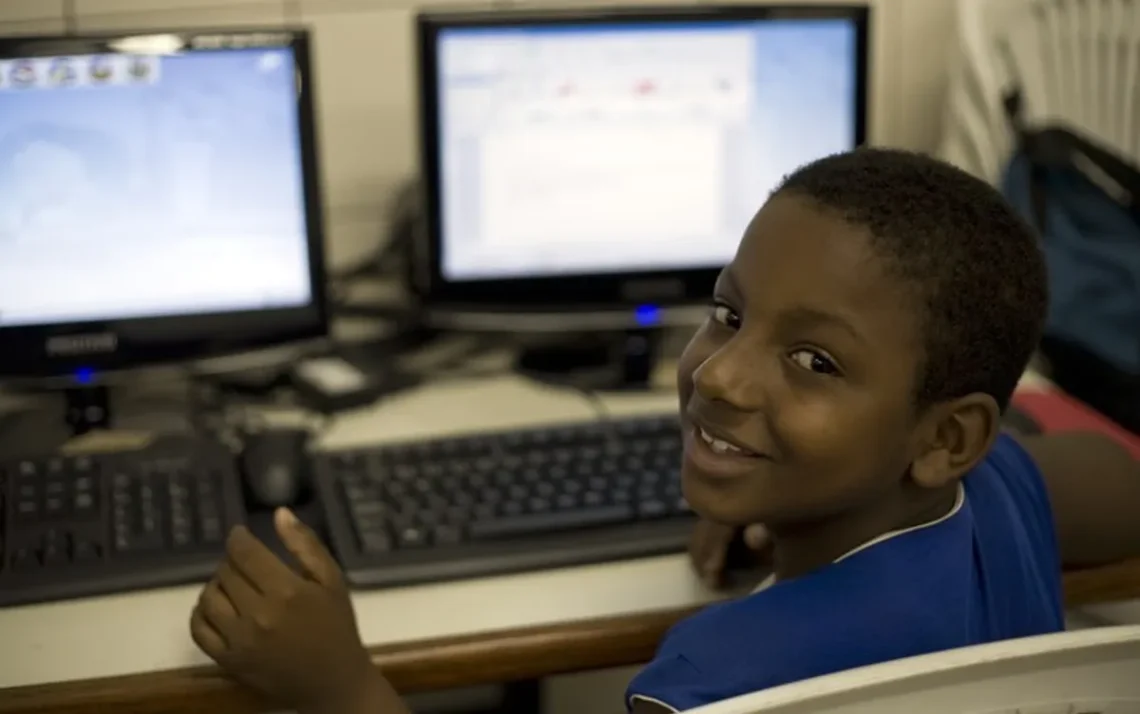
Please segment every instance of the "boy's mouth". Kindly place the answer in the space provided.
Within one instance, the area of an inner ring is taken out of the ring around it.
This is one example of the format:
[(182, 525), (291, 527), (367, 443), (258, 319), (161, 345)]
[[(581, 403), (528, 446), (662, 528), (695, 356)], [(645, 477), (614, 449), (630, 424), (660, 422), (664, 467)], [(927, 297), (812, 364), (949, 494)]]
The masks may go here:
[(766, 457), (751, 450), (738, 443), (697, 424), (693, 424), (685, 437), (685, 458), (703, 477), (717, 479), (732, 479), (753, 474), (759, 465), (767, 461)]
[(693, 415), (690, 419), (693, 440), (700, 443), (714, 455), (718, 456), (748, 458), (769, 458), (769, 455), (747, 445), (730, 433), (726, 431), (697, 418)]
[(696, 434), (715, 454), (721, 455), (758, 456), (758, 455), (747, 449), (730, 441), (720, 438), (711, 434), (704, 428), (700, 426), (695, 426)]

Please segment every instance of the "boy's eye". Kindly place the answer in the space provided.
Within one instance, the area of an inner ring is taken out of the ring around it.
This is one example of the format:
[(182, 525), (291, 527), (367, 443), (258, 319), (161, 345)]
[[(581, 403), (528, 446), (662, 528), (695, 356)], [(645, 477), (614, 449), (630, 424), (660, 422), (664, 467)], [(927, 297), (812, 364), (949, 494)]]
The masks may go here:
[(791, 353), (790, 357), (795, 364), (804, 369), (818, 374), (827, 375), (834, 375), (839, 373), (839, 369), (832, 360), (817, 351), (808, 349), (799, 349)]
[(717, 302), (712, 305), (711, 315), (712, 319), (716, 322), (734, 329), (739, 329), (741, 322), (739, 315), (729, 306), (721, 302)]

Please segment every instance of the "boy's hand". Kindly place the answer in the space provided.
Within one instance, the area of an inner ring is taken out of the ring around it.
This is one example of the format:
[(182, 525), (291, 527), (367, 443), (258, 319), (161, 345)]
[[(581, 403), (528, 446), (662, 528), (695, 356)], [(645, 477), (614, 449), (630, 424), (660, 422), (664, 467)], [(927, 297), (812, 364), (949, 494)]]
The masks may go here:
[(242, 526), (233, 530), (228, 539), (226, 556), (212, 579), (204, 588), (191, 618), (191, 633), (199, 647), (237, 680), (264, 693), (282, 705), (304, 712), (350, 712), (375, 695), (378, 676), (358, 635), (350, 598), (338, 565), (314, 533), (283, 508), (275, 514), (275, 527), (282, 541), (304, 571), (298, 575)]
[(730, 547), (739, 536), (742, 540), (745, 546), (755, 563), (761, 563), (767, 555), (770, 544), (769, 534), (763, 525), (755, 524), (742, 529), (736, 527), (719, 525), (702, 519), (696, 526), (690, 542), (689, 552), (692, 563), (700, 577), (710, 588), (719, 588), (724, 585), (725, 575), (729, 565), (728, 560)]

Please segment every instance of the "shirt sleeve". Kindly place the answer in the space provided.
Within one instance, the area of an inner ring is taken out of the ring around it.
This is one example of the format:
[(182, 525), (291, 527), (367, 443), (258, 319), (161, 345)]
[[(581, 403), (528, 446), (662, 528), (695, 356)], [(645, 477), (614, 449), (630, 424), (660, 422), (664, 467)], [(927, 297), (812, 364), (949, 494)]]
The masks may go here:
[(1059, 629), (1063, 620), (1063, 596), (1059, 547), (1048, 490), (1038, 466), (1024, 447), (1008, 434), (1001, 434), (977, 476), (966, 481), (975, 517), (977, 561), (990, 593), (1020, 592), (1018, 603), (991, 596), (988, 608), (992, 617), (999, 615), (1008, 637), (1040, 633), (1042, 613), (1048, 612), (1053, 626)]
[(1047, 487), (1037, 464), (1023, 446), (1009, 434), (1001, 434), (988, 459), (1000, 476), (1001, 483), (1008, 492), (1010, 501), (1020, 516), (1021, 523), (1036, 560), (1041, 563), (1046, 573), (1060, 573), (1061, 567), (1058, 542), (1052, 508)]
[(1044, 479), (1037, 464), (1023, 446), (1013, 437), (1004, 433), (999, 436), (989, 456), (990, 463), (1000, 476), (1003, 484), (1018, 507), (1027, 523), (1034, 533), (1056, 549), (1056, 540), (1052, 508)]

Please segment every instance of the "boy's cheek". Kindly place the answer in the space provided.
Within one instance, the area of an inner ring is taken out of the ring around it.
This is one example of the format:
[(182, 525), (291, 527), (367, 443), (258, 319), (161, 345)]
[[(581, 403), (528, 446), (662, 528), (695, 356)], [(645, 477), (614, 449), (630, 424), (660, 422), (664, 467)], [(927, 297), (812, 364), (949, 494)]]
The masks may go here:
[(842, 403), (819, 400), (786, 404), (778, 413), (774, 425), (775, 437), (780, 443), (787, 466), (805, 479), (816, 481), (820, 487), (827, 485), (839, 490), (861, 490), (862, 486), (873, 487), (880, 481), (894, 478), (906, 468), (893, 463), (895, 454), (906, 453), (904, 437), (907, 433), (907, 424), (891, 409), (852, 409)]

